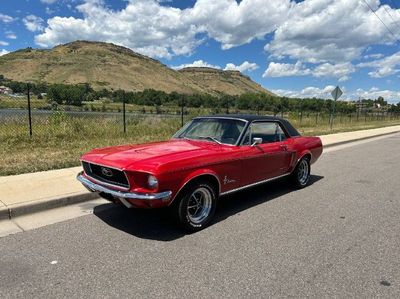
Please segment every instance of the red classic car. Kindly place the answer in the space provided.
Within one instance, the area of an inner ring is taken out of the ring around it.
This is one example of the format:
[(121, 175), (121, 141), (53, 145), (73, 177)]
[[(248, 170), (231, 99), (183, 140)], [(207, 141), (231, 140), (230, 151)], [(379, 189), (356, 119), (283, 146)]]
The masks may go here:
[(89, 190), (115, 203), (121, 203), (129, 208), (149, 208), (170, 207), (179, 223), (185, 228), (194, 231), (204, 228), (210, 221), (216, 209), (217, 200), (221, 196), (276, 179), (288, 176), (296, 187), (302, 188), (307, 185), (310, 175), (310, 165), (318, 159), (322, 152), (322, 143), (319, 137), (303, 137), (287, 120), (277, 117), (249, 115), (219, 115), (195, 118), (183, 127), (168, 141), (151, 143), (140, 145), (125, 145), (92, 150), (81, 157), (81, 161), (84, 171), (78, 174), (77, 179)]

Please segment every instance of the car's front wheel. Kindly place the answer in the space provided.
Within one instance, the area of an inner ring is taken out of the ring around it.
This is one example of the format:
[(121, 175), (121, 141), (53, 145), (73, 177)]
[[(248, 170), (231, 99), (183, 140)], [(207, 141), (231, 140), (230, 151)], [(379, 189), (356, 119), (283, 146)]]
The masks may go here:
[(310, 172), (311, 168), (310, 165), (310, 161), (308, 157), (303, 157), (298, 163), (291, 176), (291, 178), (296, 188), (303, 188), (308, 184), (310, 177)]
[(201, 230), (209, 224), (216, 210), (216, 198), (217, 200), (216, 192), (213, 186), (206, 182), (200, 182), (189, 185), (178, 197), (172, 207), (176, 219), (181, 226), (186, 229), (193, 232)]

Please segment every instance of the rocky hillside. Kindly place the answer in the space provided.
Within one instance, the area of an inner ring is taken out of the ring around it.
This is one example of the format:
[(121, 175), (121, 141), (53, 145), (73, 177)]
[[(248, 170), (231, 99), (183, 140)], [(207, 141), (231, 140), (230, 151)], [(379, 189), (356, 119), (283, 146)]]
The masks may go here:
[(238, 71), (226, 71), (210, 68), (200, 67), (192, 67), (190, 68), (185, 68), (179, 71), (187, 77), (201, 86), (212, 92), (221, 92), (227, 94), (238, 94), (255, 92), (258, 93), (264, 92), (267, 93), (271, 93), (265, 89), (259, 84), (251, 80), (250, 77), (244, 75)]

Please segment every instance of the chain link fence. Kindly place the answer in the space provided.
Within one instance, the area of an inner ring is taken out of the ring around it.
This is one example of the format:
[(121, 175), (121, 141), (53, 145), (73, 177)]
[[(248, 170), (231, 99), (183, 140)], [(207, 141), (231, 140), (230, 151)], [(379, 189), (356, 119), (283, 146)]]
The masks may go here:
[(332, 132), (371, 128), (395, 124), (400, 124), (399, 114), (380, 111), (359, 111), (355, 113), (336, 113), (332, 118), (330, 113), (298, 110), (294, 111), (287, 111), (239, 110), (235, 107), (196, 108), (181, 106), (141, 106), (119, 102), (87, 102), (80, 106), (58, 106), (44, 100), (32, 99), (29, 106), (27, 96), (17, 97), (9, 97), (0, 96), (0, 151), (2, 155), (0, 162), (0, 176), (70, 167), (79, 165), (79, 157), (84, 153), (94, 148), (125, 144), (140, 143), (168, 139), (185, 123), (196, 116), (223, 113), (237, 114), (235, 113), (267, 115), (275, 115), (289, 119), (300, 132), (306, 135), (318, 135)]
[(19, 98), (13, 108), (0, 107), (0, 135), (3, 139), (20, 137), (24, 136), (49, 138), (64, 135), (76, 136), (76, 138), (88, 138), (96, 136), (108, 137), (131, 135), (136, 132), (139, 125), (146, 123), (167, 121), (176, 123), (178, 129), (182, 122), (187, 120), (187, 111), (182, 115), (176, 111), (175, 113), (159, 111), (155, 109), (147, 109), (143, 107), (137, 110), (129, 109), (124, 109), (124, 105), (122, 102), (116, 110), (114, 104), (112, 108), (87, 109), (86, 107), (63, 107), (43, 108), (29, 107), (25, 98), (25, 108), (21, 107), (21, 103), (24, 99)]
[(127, 136), (136, 135), (140, 127), (146, 125), (155, 127), (151, 129), (156, 130), (161, 128), (161, 123), (167, 123), (177, 129), (193, 117), (200, 115), (204, 115), (220, 113), (244, 113), (266, 115), (275, 115), (289, 119), (299, 130), (310, 128), (324, 128), (329, 127), (333, 130), (348, 126), (384, 123), (399, 120), (399, 113), (394, 113), (383, 111), (360, 111), (345, 114), (339, 112), (334, 115), (324, 112), (298, 111), (283, 111), (279, 112), (243, 110), (239, 110), (234, 107), (221, 109), (217, 108), (212, 109), (208, 108), (174, 107), (151, 107), (129, 106), (122, 103), (113, 103), (108, 106), (104, 103), (93, 103), (80, 107), (67, 106), (62, 108), (55, 106), (39, 106), (34, 100), (31, 104), (26, 96), (7, 100), (10, 107), (4, 105), (0, 106), (0, 135), (2, 139), (13, 138), (20, 136), (39, 136), (49, 138), (63, 135), (74, 136), (78, 138)]

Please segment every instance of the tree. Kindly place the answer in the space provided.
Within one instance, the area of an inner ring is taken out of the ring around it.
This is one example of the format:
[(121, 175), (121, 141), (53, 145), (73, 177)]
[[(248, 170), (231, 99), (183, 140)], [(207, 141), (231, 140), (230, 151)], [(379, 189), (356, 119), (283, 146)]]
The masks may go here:
[(54, 84), (49, 86), (47, 93), (48, 98), (54, 101), (59, 104), (63, 104), (80, 106), (85, 99), (91, 94), (91, 90), (88, 86), (84, 85), (72, 85), (58, 84)]
[(380, 105), (381, 106), (386, 106), (387, 104), (387, 100), (386, 102), (382, 96), (379, 96), (375, 101), (375, 103)]

